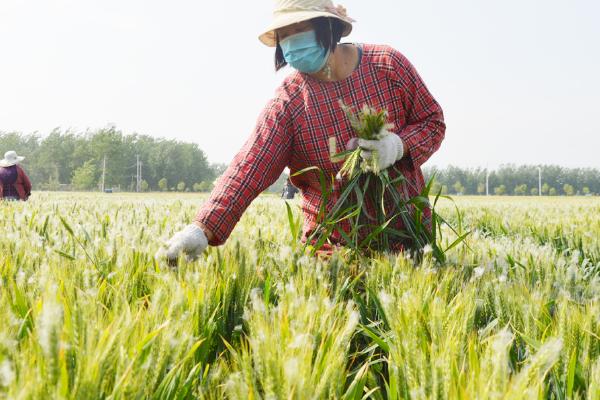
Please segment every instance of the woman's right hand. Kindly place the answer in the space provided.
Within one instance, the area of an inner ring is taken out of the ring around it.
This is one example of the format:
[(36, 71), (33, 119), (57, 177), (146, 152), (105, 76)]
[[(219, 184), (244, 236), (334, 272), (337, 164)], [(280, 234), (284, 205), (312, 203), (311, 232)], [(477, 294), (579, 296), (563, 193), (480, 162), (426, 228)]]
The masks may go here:
[(166, 250), (165, 254), (167, 259), (170, 263), (176, 262), (179, 256), (183, 253), (190, 262), (198, 258), (208, 246), (208, 238), (206, 233), (197, 224), (190, 224), (182, 230), (174, 234), (166, 243)]

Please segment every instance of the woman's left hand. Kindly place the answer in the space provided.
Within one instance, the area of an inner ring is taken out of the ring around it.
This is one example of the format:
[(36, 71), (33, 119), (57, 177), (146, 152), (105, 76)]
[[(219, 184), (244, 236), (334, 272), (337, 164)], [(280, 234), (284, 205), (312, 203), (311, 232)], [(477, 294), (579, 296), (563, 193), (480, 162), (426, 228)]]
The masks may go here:
[(401, 159), (404, 155), (404, 145), (398, 134), (386, 131), (381, 134), (381, 139), (377, 140), (358, 139), (358, 146), (362, 149), (361, 156), (365, 159), (370, 161), (375, 153), (377, 157), (377, 164), (381, 170), (387, 169)]

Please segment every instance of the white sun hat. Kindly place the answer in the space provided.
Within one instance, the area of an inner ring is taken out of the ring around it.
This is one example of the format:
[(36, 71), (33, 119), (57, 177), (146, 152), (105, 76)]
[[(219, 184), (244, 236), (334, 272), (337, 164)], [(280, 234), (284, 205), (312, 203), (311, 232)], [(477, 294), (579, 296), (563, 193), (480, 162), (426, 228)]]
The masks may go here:
[(277, 43), (275, 30), (297, 23), (320, 17), (330, 17), (335, 18), (343, 22), (344, 26), (343, 37), (348, 36), (352, 30), (352, 23), (355, 21), (347, 16), (346, 10), (342, 5), (335, 6), (331, 0), (275, 0), (274, 20), (265, 33), (259, 36), (259, 40), (266, 45), (270, 47), (275, 47)]
[(26, 158), (24, 157), (18, 156), (16, 152), (14, 151), (7, 151), (4, 156), (4, 159), (0, 160), (0, 167), (9, 167), (17, 164), (21, 162)]

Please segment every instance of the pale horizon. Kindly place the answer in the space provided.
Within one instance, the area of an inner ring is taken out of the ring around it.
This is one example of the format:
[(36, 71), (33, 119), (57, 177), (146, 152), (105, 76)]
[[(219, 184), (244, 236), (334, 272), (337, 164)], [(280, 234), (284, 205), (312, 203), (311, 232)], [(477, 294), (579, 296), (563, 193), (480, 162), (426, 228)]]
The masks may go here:
[[(93, 130), (113, 124), (126, 134), (136, 133), (198, 143), (213, 163), (229, 163), (251, 133), (259, 113), (289, 69), (276, 75), (273, 71), (273, 50), (262, 45), (256, 38), (270, 20), (271, 1), (208, 4), (179, 0), (167, 3), (155, 1), (79, 0), (4, 0), (0, 5), (0, 118), (0, 131), (47, 134), (53, 129)], [(499, 4), (482, 4), (472, 0), (440, 4), (430, 1), (399, 3), (390, 1), (364, 2), (349, 0), (342, 3), (357, 22), (348, 42), (388, 44), (405, 54), (414, 65), (444, 110), (447, 125), (446, 140), (426, 166), (497, 167), (502, 164), (553, 164), (569, 167), (600, 168), (600, 129), (594, 123), (600, 101), (600, 46), (596, 43), (600, 35), (600, 5), (585, 0), (567, 4), (557, 1), (524, 3), (513, 0)]]

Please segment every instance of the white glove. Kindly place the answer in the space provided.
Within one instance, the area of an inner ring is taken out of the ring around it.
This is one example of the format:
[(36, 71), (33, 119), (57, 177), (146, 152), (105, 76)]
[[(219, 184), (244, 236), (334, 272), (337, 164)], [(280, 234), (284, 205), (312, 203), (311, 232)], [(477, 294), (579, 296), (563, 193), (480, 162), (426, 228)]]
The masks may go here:
[(362, 149), (361, 156), (367, 160), (371, 160), (375, 152), (377, 159), (377, 164), (380, 170), (384, 170), (395, 164), (398, 161), (404, 156), (404, 145), (399, 135), (388, 131), (382, 131), (380, 140), (372, 140), (358, 139), (358, 146)]
[(203, 230), (196, 225), (192, 224), (173, 235), (173, 237), (166, 242), (166, 258), (170, 261), (176, 261), (182, 251), (185, 254), (188, 260), (192, 261), (198, 258), (208, 246), (208, 240)]

